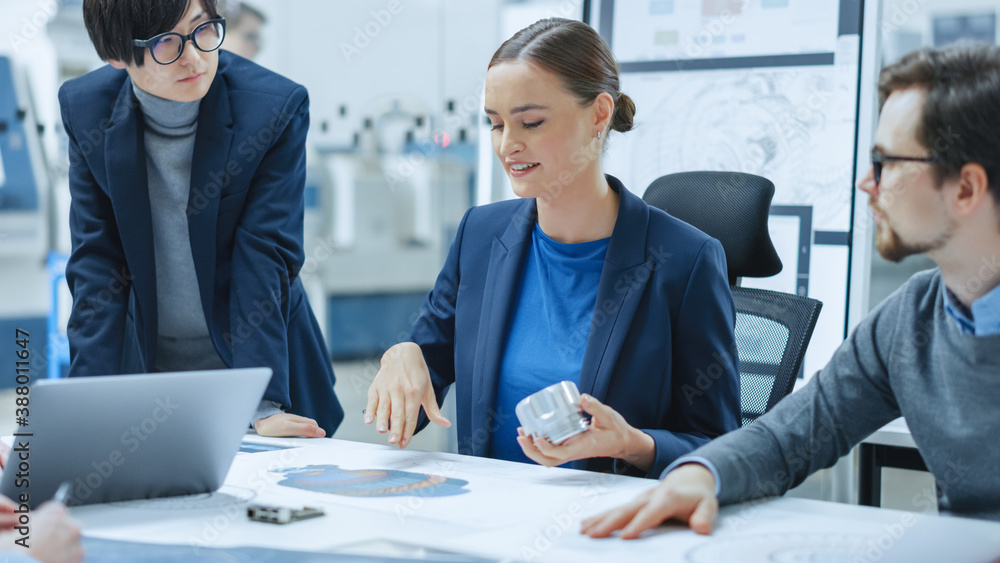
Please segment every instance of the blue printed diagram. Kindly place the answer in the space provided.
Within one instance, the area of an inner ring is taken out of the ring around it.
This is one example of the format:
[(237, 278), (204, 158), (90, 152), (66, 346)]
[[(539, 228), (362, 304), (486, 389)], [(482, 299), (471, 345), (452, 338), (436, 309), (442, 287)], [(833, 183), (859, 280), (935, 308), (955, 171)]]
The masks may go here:
[(277, 484), (309, 491), (356, 497), (390, 497), (403, 496), (440, 497), (457, 495), (469, 492), (464, 486), (469, 482), (464, 480), (449, 478), (442, 476), (396, 470), (366, 469), (348, 470), (336, 465), (310, 465), (299, 468), (284, 468), (272, 470), (272, 472), (284, 474), (285, 478)]

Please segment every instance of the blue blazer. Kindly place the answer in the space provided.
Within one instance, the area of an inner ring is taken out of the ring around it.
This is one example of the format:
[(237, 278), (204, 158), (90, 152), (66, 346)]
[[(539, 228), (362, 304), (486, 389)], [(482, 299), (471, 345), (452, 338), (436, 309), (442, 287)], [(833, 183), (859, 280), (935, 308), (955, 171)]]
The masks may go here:
[[(235, 55), (221, 50), (217, 75), (200, 105), (187, 210), (192, 250), (205, 317), (218, 354), (229, 367), (268, 366), (275, 372), (263, 398), (285, 405), (286, 411), (313, 418), (332, 436), (344, 416), (333, 390), (334, 376), (327, 348), (297, 274), (304, 262), (303, 238), (305, 143), (309, 120), (306, 88)], [(157, 288), (144, 143), (144, 117), (133, 94), (132, 83), (126, 72), (107, 66), (65, 83), (59, 92), (63, 123), (69, 139), (72, 253), (65, 273), (74, 301), (67, 331), (71, 350), (70, 376), (151, 372), (154, 366), (158, 333)]]
[[(645, 475), (656, 478), (671, 461), (739, 425), (739, 381), (734, 332), (735, 312), (721, 243), (685, 223), (651, 207), (624, 188), (616, 178), (606, 176), (612, 188), (620, 194), (619, 210), (602, 271), (578, 388), (615, 409), (632, 425), (652, 436), (656, 445), (655, 463)], [(459, 453), (486, 457), (490, 449), (491, 433), (497, 421), (517, 415), (496, 410), (497, 385), (508, 332), (536, 218), (534, 199), (501, 202), (470, 209), (463, 219), (444, 266), (412, 331), (412, 339), (422, 348), (440, 404), (452, 383), (456, 388)], [(572, 467), (603, 471), (614, 470), (613, 459), (577, 460)]]

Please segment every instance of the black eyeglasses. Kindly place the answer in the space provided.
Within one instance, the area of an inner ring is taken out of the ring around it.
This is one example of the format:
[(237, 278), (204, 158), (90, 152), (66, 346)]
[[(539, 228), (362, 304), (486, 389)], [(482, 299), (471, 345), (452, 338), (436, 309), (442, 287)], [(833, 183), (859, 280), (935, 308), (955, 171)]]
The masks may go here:
[(226, 24), (224, 17), (206, 21), (200, 24), (188, 36), (173, 32), (163, 33), (146, 40), (133, 40), (133, 46), (148, 49), (155, 62), (164, 65), (170, 64), (179, 59), (183, 52), (186, 43), (189, 39), (199, 51), (210, 52), (219, 48), (224, 40)]
[(902, 162), (919, 162), (933, 164), (940, 162), (936, 157), (913, 157), (889, 155), (884, 153), (879, 149), (873, 148), (870, 156), (873, 167), (875, 185), (879, 184), (884, 163), (897, 161)]

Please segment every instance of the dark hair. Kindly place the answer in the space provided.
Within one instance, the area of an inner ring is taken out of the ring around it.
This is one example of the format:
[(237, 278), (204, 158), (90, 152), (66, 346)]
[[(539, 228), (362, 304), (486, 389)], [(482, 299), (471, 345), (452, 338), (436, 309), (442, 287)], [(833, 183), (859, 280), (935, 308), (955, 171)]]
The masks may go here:
[(184, 15), (192, 1), (200, 2), (209, 18), (217, 18), (216, 0), (83, 0), (84, 21), (91, 40), (100, 58), (105, 61), (113, 59), (130, 65), (143, 66), (146, 51), (132, 44), (133, 39), (147, 39), (173, 29)]
[(218, 9), (221, 15), (226, 18), (227, 24), (230, 28), (234, 28), (239, 25), (245, 15), (255, 17), (263, 24), (267, 24), (267, 18), (263, 12), (245, 2), (237, 0), (219, 0)]
[(881, 70), (878, 87), (880, 109), (893, 91), (916, 86), (927, 91), (926, 101), (917, 132), (917, 140), (938, 159), (934, 167), (939, 185), (944, 179), (957, 175), (963, 165), (972, 162), (980, 164), (986, 171), (990, 189), (996, 202), (1000, 206), (1000, 48), (980, 43), (962, 42), (939, 48), (925, 48), (909, 53), (899, 61)]
[(613, 98), (615, 110), (610, 126), (614, 131), (624, 132), (632, 129), (635, 107), (633, 101), (625, 94), (620, 91), (619, 68), (608, 45), (593, 28), (581, 22), (562, 18), (550, 18), (540, 20), (516, 33), (501, 45), (492, 57), (488, 68), (500, 63), (519, 60), (527, 60), (561, 77), (565, 89), (576, 96), (582, 105), (590, 105), (600, 93), (606, 92)]

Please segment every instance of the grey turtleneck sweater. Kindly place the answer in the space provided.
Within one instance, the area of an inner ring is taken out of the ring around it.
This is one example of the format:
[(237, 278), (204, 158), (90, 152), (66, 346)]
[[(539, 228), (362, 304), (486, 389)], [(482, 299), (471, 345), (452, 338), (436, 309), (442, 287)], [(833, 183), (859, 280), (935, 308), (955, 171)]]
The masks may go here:
[(155, 370), (165, 371), (226, 368), (213, 345), (204, 314), (193, 258), (186, 211), (190, 189), (191, 170), (200, 101), (178, 102), (157, 97), (133, 85), (133, 89), (143, 111), (145, 127), (144, 138), (157, 279), (158, 337)]
[[(178, 102), (161, 98), (144, 91), (133, 83), (133, 90), (144, 116), (144, 138), (157, 282), (158, 334), (155, 371), (182, 371), (227, 368), (214, 346), (205, 317), (193, 257), (186, 210), (190, 191), (192, 163), (200, 101)], [(278, 404), (264, 400), (254, 417), (253, 421), (281, 412)]]

